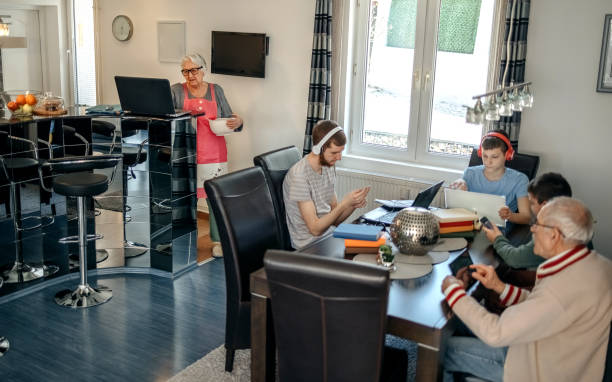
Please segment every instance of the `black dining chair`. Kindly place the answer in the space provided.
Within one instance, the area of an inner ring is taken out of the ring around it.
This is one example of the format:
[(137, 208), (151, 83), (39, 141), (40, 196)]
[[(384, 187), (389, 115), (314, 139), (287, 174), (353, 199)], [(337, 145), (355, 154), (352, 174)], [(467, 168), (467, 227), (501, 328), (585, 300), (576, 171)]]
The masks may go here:
[[(525, 174), (528, 178), (530, 180), (534, 179), (537, 173), (539, 166), (540, 159), (539, 156), (519, 153), (517, 151), (511, 161), (506, 161), (506, 167), (519, 171)], [(471, 154), (468, 166), (470, 167), (474, 166), (483, 165), (482, 159), (478, 155), (478, 148), (474, 148)]]
[(407, 356), (406, 351), (384, 347), (387, 317), (387, 306), (390, 283), (389, 274), (386, 270), (377, 267), (344, 260), (284, 251), (269, 250), (263, 259), (270, 290), (270, 299), (278, 356), (278, 368), (280, 381), (303, 382), (310, 381), (405, 381), (407, 373)]
[(263, 266), (263, 257), (266, 249), (281, 248), (280, 236), (278, 232), (272, 196), (265, 179), (263, 171), (260, 167), (253, 167), (205, 181), (204, 187), (217, 221), (222, 246), (226, 281), (226, 330), (225, 337), (226, 359), (225, 371), (232, 371), (235, 349), (250, 348), (250, 274)]
[(265, 176), (271, 190), (277, 218), (278, 229), (280, 233), (283, 245), (282, 249), (289, 250), (293, 249), (287, 225), (285, 208), (282, 185), (286, 174), (291, 167), (301, 159), (301, 152), (294, 146), (289, 146), (283, 148), (261, 154), (253, 158), (254, 165), (262, 168), (264, 172)]

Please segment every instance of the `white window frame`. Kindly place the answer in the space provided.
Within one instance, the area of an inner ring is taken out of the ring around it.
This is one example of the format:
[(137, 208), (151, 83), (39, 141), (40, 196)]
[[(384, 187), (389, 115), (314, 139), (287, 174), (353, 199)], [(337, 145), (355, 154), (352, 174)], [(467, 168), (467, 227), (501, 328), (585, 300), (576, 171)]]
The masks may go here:
[[(342, 84), (339, 96), (341, 105), (337, 115), (349, 138), (347, 148), (345, 165), (352, 162), (360, 164), (348, 167), (362, 167), (367, 160), (419, 167), (425, 166), (455, 171), (466, 168), (468, 157), (441, 153), (432, 153), (428, 151), (434, 82), (433, 77), (436, 55), (438, 27), (437, 16), (439, 14), (440, 0), (420, 0), (417, 9), (417, 23), (415, 33), (415, 46), (421, 50), (415, 51), (411, 103), (410, 128), (408, 134), (408, 149), (402, 149), (361, 143), (365, 94), (367, 44), (362, 42), (368, 40), (370, 0), (354, 0), (343, 9), (343, 25), (348, 25), (342, 36), (340, 54), (343, 61), (339, 66), (345, 68), (346, 75), (341, 77)], [(505, 20), (505, 12), (507, 0), (495, 0), (495, 5), (487, 81), (487, 89), (491, 89), (497, 83)], [(351, 161), (351, 156), (359, 159)], [(426, 36), (434, 37), (426, 40)]]

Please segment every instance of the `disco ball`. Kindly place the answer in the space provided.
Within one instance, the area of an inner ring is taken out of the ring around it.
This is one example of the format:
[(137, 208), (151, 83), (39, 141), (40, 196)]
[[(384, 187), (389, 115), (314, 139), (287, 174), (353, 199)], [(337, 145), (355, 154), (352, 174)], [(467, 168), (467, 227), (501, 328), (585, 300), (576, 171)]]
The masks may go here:
[(419, 207), (409, 207), (400, 211), (393, 220), (390, 229), (390, 234), (392, 241), (395, 245), (402, 253), (412, 255), (425, 255), (435, 244), (438, 240), (439, 236), (439, 223), (437, 219), (429, 210)]

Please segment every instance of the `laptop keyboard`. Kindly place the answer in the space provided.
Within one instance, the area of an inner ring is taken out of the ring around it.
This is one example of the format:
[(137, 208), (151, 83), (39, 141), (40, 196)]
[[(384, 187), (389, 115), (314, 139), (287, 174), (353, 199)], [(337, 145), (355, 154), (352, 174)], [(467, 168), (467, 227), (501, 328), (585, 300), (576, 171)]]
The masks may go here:
[(385, 214), (378, 218), (379, 222), (380, 222), (384, 224), (391, 225), (392, 222), (396, 215), (397, 215), (398, 211), (392, 211)]

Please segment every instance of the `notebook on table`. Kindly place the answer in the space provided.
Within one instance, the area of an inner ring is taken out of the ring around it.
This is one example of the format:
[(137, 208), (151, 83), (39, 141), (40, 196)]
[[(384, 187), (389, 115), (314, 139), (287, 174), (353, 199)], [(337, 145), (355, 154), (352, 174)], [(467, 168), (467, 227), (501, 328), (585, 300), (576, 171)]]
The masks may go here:
[(361, 216), (367, 222), (381, 225), (389, 226), (399, 211), (407, 207), (416, 207), (429, 208), (430, 205), (441, 187), (444, 181), (441, 181), (420, 192), (417, 196), (414, 201), (406, 200), (393, 200), (389, 201), (385, 200), (376, 200), (383, 205)]
[(167, 79), (119, 76), (115, 76), (115, 81), (119, 97), (122, 110), (127, 114), (160, 117), (174, 118), (190, 114), (191, 112), (174, 108), (170, 84)]

